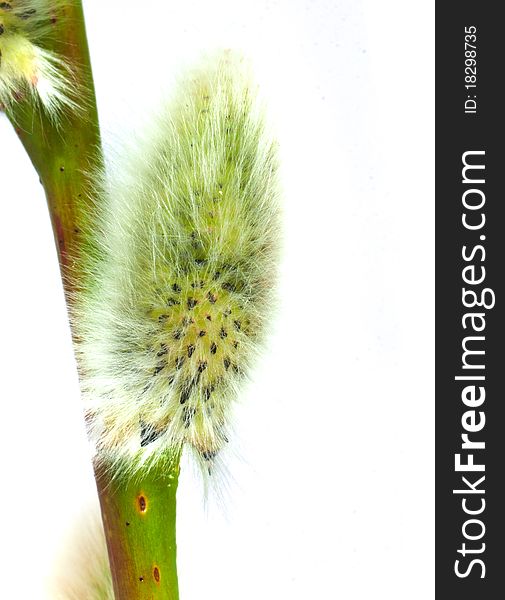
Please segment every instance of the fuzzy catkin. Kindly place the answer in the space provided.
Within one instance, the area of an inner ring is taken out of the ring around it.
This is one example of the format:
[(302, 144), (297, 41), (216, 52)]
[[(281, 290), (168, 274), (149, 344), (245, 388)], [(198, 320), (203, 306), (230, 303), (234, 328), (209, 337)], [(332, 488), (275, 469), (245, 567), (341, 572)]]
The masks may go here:
[(9, 109), (19, 98), (28, 97), (34, 102), (43, 106), (50, 118), (56, 118), (66, 108), (77, 109), (77, 102), (72, 97), (71, 88), (75, 87), (70, 68), (60, 56), (44, 47), (44, 40), (49, 36), (56, 21), (62, 14), (61, 10), (72, 0), (11, 0), (0, 2), (0, 109)]
[(228, 439), (232, 405), (260, 347), (272, 309), (278, 241), (278, 188), (276, 178), (276, 146), (269, 134), (251, 82), (240, 60), (225, 53), (189, 78), (156, 123), (155, 139), (141, 145), (114, 166), (112, 179), (105, 184), (100, 202), (106, 207), (99, 217), (100, 233), (90, 245), (92, 258), (87, 260), (88, 284), (75, 303), (74, 320), (78, 340), (77, 351), (90, 434), (101, 460), (129, 472), (163, 460), (187, 444), (207, 471)]

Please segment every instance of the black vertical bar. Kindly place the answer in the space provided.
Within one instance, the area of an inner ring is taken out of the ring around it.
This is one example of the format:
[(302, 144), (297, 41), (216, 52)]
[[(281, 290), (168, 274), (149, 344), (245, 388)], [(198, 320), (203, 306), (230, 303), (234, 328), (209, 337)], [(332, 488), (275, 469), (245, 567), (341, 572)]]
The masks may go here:
[[(455, 2), (439, 1), (436, 5), (436, 597), (442, 600), (494, 600), (505, 597), (505, 504), (503, 488), (505, 477), (505, 396), (501, 375), (505, 374), (504, 315), (503, 308), (505, 269), (505, 152), (504, 101), (502, 95), (505, 67), (503, 21), (500, 17), (502, 6), (500, 2), (459, 0)], [(471, 470), (471, 461), (479, 470)], [(458, 459), (462, 470), (456, 470)], [(470, 166), (464, 173), (465, 162)], [(465, 348), (470, 352), (464, 357)]]

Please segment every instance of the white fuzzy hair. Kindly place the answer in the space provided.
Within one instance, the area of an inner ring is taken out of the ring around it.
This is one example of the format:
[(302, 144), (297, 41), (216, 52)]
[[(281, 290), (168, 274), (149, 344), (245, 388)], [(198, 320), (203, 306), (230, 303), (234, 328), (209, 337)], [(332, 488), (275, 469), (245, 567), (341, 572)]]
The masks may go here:
[(278, 188), (276, 178), (276, 147), (266, 130), (264, 115), (242, 60), (225, 51), (194, 73), (181, 85), (169, 107), (157, 118), (155, 135), (128, 152), (108, 170), (98, 204), (104, 207), (94, 221), (95, 232), (88, 230), (89, 243), (84, 264), (88, 282), (74, 302), (73, 320), (77, 336), (77, 353), (90, 437), (97, 447), (97, 456), (118, 472), (132, 473), (169, 458), (185, 445), (190, 447), (207, 471), (228, 438), (232, 405), (259, 349), (272, 308), (278, 241)]
[(0, 2), (0, 107), (9, 110), (18, 99), (28, 97), (37, 105), (42, 106), (51, 119), (57, 119), (65, 108), (75, 109), (79, 108), (75, 99), (76, 85), (71, 68), (60, 56), (44, 47), (45, 42), (51, 34), (55, 20), (61, 26), (58, 19), (63, 15), (62, 9), (72, 0), (10, 0), (6, 2)]

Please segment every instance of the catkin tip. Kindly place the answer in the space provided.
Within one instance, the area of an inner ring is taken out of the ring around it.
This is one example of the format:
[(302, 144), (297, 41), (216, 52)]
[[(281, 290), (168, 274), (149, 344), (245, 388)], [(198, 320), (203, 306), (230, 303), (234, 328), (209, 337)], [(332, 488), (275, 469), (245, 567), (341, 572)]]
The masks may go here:
[(79, 110), (77, 86), (75, 78), (74, 65), (69, 64), (46, 46), (56, 24), (60, 25), (57, 17), (70, 0), (12, 0), (8, 2), (0, 2), (0, 107), (9, 112), (18, 101), (27, 100), (42, 108), (50, 118), (56, 120), (67, 110)]

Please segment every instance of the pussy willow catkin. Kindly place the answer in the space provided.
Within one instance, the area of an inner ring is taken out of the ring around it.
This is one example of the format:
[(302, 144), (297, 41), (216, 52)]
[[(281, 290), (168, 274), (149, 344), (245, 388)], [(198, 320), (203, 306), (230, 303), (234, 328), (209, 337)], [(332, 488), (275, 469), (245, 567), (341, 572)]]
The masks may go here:
[(15, 101), (27, 96), (42, 105), (51, 117), (57, 116), (65, 107), (76, 109), (78, 104), (72, 98), (72, 89), (75, 85), (72, 80), (70, 69), (58, 55), (44, 48), (44, 39), (50, 35), (55, 24), (62, 15), (61, 11), (68, 2), (64, 0), (11, 0), (7, 2), (0, 1), (0, 108), (8, 109)]
[(227, 440), (232, 405), (260, 347), (271, 311), (278, 243), (278, 197), (276, 175), (276, 147), (269, 134), (251, 82), (239, 60), (225, 53), (194, 74), (180, 88), (172, 104), (157, 118), (155, 138), (140, 145), (111, 168), (112, 178), (105, 184), (100, 202), (106, 207), (99, 217), (100, 233), (90, 245), (91, 258), (85, 261), (89, 281), (77, 299), (74, 318), (78, 341), (77, 350), (91, 438), (95, 442), (99, 459), (129, 472), (162, 459), (185, 444), (193, 448), (202, 465), (209, 467)]

